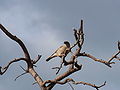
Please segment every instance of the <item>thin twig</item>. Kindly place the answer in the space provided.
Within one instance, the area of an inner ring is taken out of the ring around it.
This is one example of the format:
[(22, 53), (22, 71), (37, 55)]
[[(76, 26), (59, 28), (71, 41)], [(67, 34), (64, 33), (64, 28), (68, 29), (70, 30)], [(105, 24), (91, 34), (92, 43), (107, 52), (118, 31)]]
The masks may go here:
[(120, 41), (118, 41), (118, 50), (120, 50)]
[(25, 70), (20, 64), (20, 68), (21, 67), (23, 71), (27, 72), (27, 70)]
[(23, 73), (19, 75), (14, 79), (15, 81), (20, 77), (28, 73), (26, 72)]
[[(2, 32), (6, 34), (6, 36), (7, 36), (11, 39), (17, 43), (18, 43), (18, 44), (21, 48), (24, 54), (24, 58), (23, 61), (25, 61), (27, 65), (27, 69), (29, 74), (33, 75), (32, 76), (38, 84), (39, 84), (40, 88), (44, 88), (44, 89), (47, 87), (43, 86), (45, 87), (41, 87), (41, 85), (43, 81), (42, 79), (37, 73), (34, 69), (33, 66), (34, 66), (33, 62), (30, 57), (29, 53), (25, 45), (22, 40), (17, 37), (13, 35), (9, 32), (8, 31), (4, 26), (0, 24), (0, 30), (4, 31)], [(14, 60), (9, 63), (8, 64), (5, 68), (0, 67), (0, 73), (1, 75), (5, 73), (10, 65), (14, 62), (21, 61), (19, 60)], [(37, 59), (36, 63), (38, 61)]]
[(14, 79), (16, 81), (20, 76), (24, 76), (23, 75), (28, 73), (28, 70), (26, 70), (20, 65), (20, 67), (21, 67), (23, 71), (26, 71), (25, 72), (19, 75)]
[(81, 49), (84, 42), (84, 38), (83, 27), (83, 20), (81, 20), (81, 24), (80, 28), (78, 32), (79, 32), (78, 35), (79, 41), (80, 39), (79, 45), (80, 43), (79, 48)]
[(54, 67), (51, 69), (56, 69), (57, 70), (56, 75), (58, 74), (62, 67), (62, 65), (66, 63), (65, 58), (67, 56), (63, 56), (62, 59), (62, 61), (59, 67)]
[(17, 62), (22, 60), (25, 61), (27, 59), (23, 58), (19, 58), (15, 59), (9, 62), (5, 67), (1, 67), (0, 70), (1, 68), (0, 73), (1, 75), (4, 74), (12, 63)]
[(95, 57), (91, 55), (84, 52), (85, 53), (79, 53), (78, 56), (84, 56), (92, 59), (93, 60), (104, 64), (111, 68), (112, 67), (111, 64), (115, 64), (115, 62), (110, 62), (99, 59), (98, 59)]
[[(81, 69), (79, 68), (75, 68), (73, 69), (69, 69), (64, 73), (56, 77), (53, 81), (60, 81), (66, 77), (67, 77), (73, 73), (79, 71)], [(48, 87), (48, 90), (52, 89), (54, 86), (55, 85), (57, 84), (55, 82), (51, 82), (51, 84), (50, 81), (46, 80), (48, 81), (44, 81), (43, 84), (44, 86), (46, 83), (50, 83), (47, 87)]]
[(23, 51), (25, 56), (27, 59), (28, 60), (30, 60), (30, 56), (26, 47), (22, 41), (17, 37), (13, 35), (9, 32), (8, 31), (1, 23), (0, 26), (0, 30), (1, 30), (11, 39), (17, 42), (21, 47)]
[(68, 85), (72, 88), (70, 89), (75, 90), (73, 86), (68, 82)]
[(94, 84), (88, 83), (81, 81), (77, 82), (75, 81), (71, 78), (68, 78), (63, 81), (52, 80), (48, 80), (44, 82), (44, 84), (47, 83), (54, 83), (58, 84), (63, 85), (69, 82), (71, 82), (76, 85), (81, 84), (90, 86), (98, 90), (100, 90), (98, 89), (106, 85), (106, 81), (101, 85), (98, 86)]
[(39, 61), (42, 56), (43, 55), (38, 55), (37, 59), (33, 60), (33, 64), (35, 64)]
[(115, 57), (116, 59), (116, 57), (120, 52), (119, 50), (118, 52), (113, 55), (108, 61), (109, 62), (111, 62)]
[(60, 67), (54, 67), (51, 69), (56, 69), (57, 73), (56, 71), (56, 76), (58, 74), (62, 67), (63, 61), (60, 65)]

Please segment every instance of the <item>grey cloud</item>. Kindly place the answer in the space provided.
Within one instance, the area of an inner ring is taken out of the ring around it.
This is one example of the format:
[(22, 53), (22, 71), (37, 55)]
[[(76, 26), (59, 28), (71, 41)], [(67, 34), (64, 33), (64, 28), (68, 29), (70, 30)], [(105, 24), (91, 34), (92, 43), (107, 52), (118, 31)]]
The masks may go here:
[[(53, 0), (54, 1), (36, 0), (0, 0), (0, 22), (9, 29), (9, 31), (21, 38), (25, 43), (29, 50), (29, 51), (34, 59), (38, 54), (42, 54), (42, 61), (37, 64), (38, 66), (36, 69), (42, 76), (44, 79), (48, 79), (49, 77), (53, 78), (55, 72), (49, 68), (53, 65), (58, 65), (59, 60), (58, 62), (57, 58), (53, 60), (55, 62), (46, 63), (45, 58), (51, 54), (54, 50), (62, 44), (64, 40), (69, 40), (72, 44), (74, 41), (72, 27), (79, 28), (80, 20), (82, 19), (84, 20), (85, 38), (84, 51), (92, 54), (101, 59), (107, 60), (111, 55), (117, 51), (117, 40), (119, 40), (119, 32), (120, 34), (119, 26), (120, 20), (119, 18), (120, 14), (119, 9), (119, 5), (120, 1), (116, 0), (112, 1), (113, 0), (103, 0), (99, 1), (93, 0), (74, 0), (76, 1), (70, 0), (59, 1)], [(104, 87), (100, 90), (119, 90), (120, 88), (119, 86), (120, 80), (118, 79), (119, 75), (119, 62), (110, 69), (103, 65), (86, 58), (84, 59), (78, 58), (81, 60), (78, 62), (83, 64), (83, 68), (82, 71), (76, 73), (71, 76), (75, 78), (75, 80), (86, 81), (98, 84), (98, 85), (106, 80), (109, 83)], [(28, 90), (39, 90), (38, 85), (32, 86), (33, 79), (28, 75), (22, 77), (16, 82), (12, 81), (16, 75), (13, 75), (12, 67), (19, 65), (14, 64), (5, 75), (0, 77), (0, 89), (5, 90), (19, 90), (18, 86), (19, 87), (24, 90), (24, 89)], [(1, 41), (0, 47), (2, 47), (0, 50), (0, 65), (4, 64), (8, 61), (16, 57), (22, 56), (22, 52), (17, 52), (21, 49), (14, 42), (9, 39), (0, 32), (0, 43)], [(73, 85), (76, 90), (82, 89), (85, 90), (93, 90), (93, 88), (87, 87), (80, 85), (77, 86)], [(70, 89), (69, 85), (62, 86), (58, 85), (52, 90), (55, 90), (59, 88), (63, 90)], [(11, 79), (7, 79), (4, 81), (5, 76), (13, 78)], [(18, 74), (23, 71), (18, 68), (19, 73), (13, 73)], [(45, 68), (45, 71), (40, 70), (40, 68)], [(7, 84), (6, 88), (5, 86), (6, 82)], [(4, 52), (4, 47), (6, 49)], [(46, 73), (49, 72), (49, 74)]]

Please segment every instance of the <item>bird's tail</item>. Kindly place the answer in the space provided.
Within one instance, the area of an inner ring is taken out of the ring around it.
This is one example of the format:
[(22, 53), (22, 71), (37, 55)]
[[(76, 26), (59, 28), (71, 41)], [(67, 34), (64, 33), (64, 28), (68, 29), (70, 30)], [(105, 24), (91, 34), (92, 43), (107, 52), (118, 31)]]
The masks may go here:
[(56, 56), (51, 56), (46, 59), (47, 62), (51, 59), (55, 57)]

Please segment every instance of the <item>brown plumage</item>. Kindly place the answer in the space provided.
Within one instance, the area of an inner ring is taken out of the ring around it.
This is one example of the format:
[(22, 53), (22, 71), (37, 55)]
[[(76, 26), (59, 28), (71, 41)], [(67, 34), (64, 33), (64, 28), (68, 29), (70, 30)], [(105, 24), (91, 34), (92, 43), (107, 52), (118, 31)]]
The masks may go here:
[(65, 55), (66, 56), (69, 52), (70, 47), (70, 43), (67, 41), (65, 41), (63, 45), (58, 48), (53, 54), (46, 59), (46, 61), (48, 61), (53, 58), (56, 57), (61, 57)]

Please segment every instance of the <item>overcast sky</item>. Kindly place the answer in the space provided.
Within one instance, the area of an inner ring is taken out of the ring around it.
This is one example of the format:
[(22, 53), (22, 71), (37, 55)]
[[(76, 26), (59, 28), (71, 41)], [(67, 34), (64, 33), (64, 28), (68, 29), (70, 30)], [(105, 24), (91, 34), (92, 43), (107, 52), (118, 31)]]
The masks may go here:
[[(37, 72), (41, 75), (44, 80), (52, 79), (56, 76), (55, 71), (50, 68), (54, 67), (59, 65), (59, 58), (56, 58), (50, 62), (46, 62), (45, 59), (58, 47), (63, 44), (64, 41), (67, 40), (72, 44), (74, 43), (73, 28), (79, 28), (80, 20), (83, 19), (84, 21), (84, 25), (85, 41), (84, 46), (82, 51), (93, 55), (100, 59), (106, 60), (110, 58), (117, 50), (117, 42), (120, 38), (120, 0), (0, 0), (0, 23), (4, 25), (10, 32), (17, 36), (22, 40), (23, 40), (29, 51), (32, 59), (36, 58), (38, 54), (42, 55), (41, 61), (37, 63), (37, 68), (35, 68)], [(116, 61), (116, 63), (113, 68), (109, 68), (106, 66), (97, 62), (92, 61), (91, 59), (85, 58), (78, 58), (79, 61), (83, 66), (82, 70), (69, 76), (77, 81), (83, 81), (99, 85), (106, 81), (107, 81), (107, 85), (99, 90), (120, 90), (120, 81), (119, 76), (120, 72), (119, 67), (120, 69), (120, 62)], [(16, 81), (14, 81), (15, 77), (20, 74), (24, 72), (20, 67), (21, 64), (25, 69), (26, 65), (23, 61), (18, 63), (14, 63), (3, 76), (0, 76), (0, 90), (39, 90), (38, 85), (31, 85), (36, 81), (28, 74), (21, 77)], [(23, 53), (17, 44), (4, 35), (3, 32), (0, 32), (0, 65), (3, 66), (12, 59), (22, 57)], [(52, 90), (71, 90), (70, 86), (67, 84), (63, 86), (57, 84)], [(76, 85), (78, 86), (72, 85), (77, 90), (96, 90), (93, 88), (88, 86), (80, 85)], [(65, 68), (60, 72), (60, 73), (64, 72)]]

